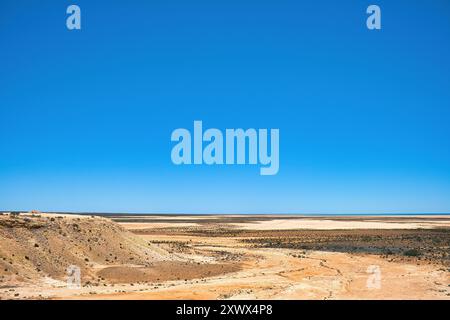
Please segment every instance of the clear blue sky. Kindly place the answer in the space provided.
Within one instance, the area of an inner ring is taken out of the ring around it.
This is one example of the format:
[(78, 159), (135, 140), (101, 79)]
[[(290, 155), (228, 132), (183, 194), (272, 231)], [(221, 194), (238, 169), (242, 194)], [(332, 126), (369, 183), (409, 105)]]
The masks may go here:
[[(296, 0), (158, 1), (33, 1), (1, 0), (0, 6), (0, 209), (124, 212), (251, 213), (319, 213), (450, 212), (450, 2), (446, 0), (349, 1), (319, 0), (305, 2)], [(203, 120), (204, 127), (227, 128), (280, 128), (280, 170), (277, 176), (260, 176), (258, 166), (176, 166), (171, 163), (171, 131), (180, 127), (191, 128), (194, 120)], [(382, 8), (382, 31), (368, 31), (365, 25), (366, 7), (374, 2)], [(78, 4), (82, 11), (82, 31), (67, 31), (65, 24), (67, 5)]]

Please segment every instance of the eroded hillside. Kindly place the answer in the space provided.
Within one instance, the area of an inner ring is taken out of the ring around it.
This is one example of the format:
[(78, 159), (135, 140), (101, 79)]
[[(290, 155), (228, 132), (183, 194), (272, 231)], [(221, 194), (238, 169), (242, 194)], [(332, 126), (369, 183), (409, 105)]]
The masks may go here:
[(81, 269), (82, 283), (97, 282), (103, 280), (96, 275), (98, 270), (110, 266), (123, 265), (148, 267), (156, 262), (175, 259), (166, 252), (168, 251), (147, 242), (127, 231), (117, 224), (108, 219), (102, 217), (76, 216), (21, 214), (23, 215), (0, 215), (0, 279), (4, 286), (9, 282), (34, 282), (38, 278), (49, 278), (63, 281), (67, 275), (67, 268), (73, 264)]

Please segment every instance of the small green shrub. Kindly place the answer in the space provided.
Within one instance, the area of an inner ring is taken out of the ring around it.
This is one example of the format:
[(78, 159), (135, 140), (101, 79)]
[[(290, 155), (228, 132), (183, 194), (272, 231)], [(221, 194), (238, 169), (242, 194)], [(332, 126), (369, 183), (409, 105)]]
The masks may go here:
[(416, 249), (411, 249), (404, 251), (404, 255), (410, 257), (416, 257), (421, 255), (421, 253)]

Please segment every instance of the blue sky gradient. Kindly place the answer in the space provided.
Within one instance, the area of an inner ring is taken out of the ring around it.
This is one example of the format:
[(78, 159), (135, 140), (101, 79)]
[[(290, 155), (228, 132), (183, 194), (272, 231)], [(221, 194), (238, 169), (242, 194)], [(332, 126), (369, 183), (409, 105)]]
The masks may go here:
[[(16, 210), (181, 213), (343, 213), (450, 212), (450, 2), (446, 0), (422, 1), (418, 0), (374, 1), (347, 0), (215, 1), (85, 1), (3, 1), (0, 6), (0, 210)], [(277, 176), (259, 176), (259, 166), (174, 166), (171, 161), (171, 131), (181, 127), (191, 129), (194, 120), (202, 120), (205, 128), (280, 128), (280, 170)], [(382, 8), (382, 31), (369, 31), (366, 27), (366, 7), (376, 3)], [(80, 5), (82, 13), (82, 31), (66, 30), (66, 8), (71, 4)]]

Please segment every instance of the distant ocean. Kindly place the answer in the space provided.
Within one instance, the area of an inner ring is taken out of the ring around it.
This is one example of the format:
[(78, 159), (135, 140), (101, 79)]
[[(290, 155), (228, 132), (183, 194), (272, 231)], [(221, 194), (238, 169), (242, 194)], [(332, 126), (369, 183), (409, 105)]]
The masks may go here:
[(108, 215), (146, 215), (150, 216), (155, 215), (159, 216), (160, 215), (174, 216), (185, 215), (203, 216), (220, 215), (277, 215), (300, 216), (422, 216), (445, 215), (450, 215), (450, 213), (351, 213), (345, 214), (347, 213), (204, 213), (200, 214), (194, 213), (77, 213), (80, 214), (85, 214)]
[[(143, 213), (121, 212), (73, 212), (51, 211), (42, 211), (45, 212), (60, 214), (68, 214), (91, 215), (109, 216), (112, 215), (124, 215), (147, 216), (180, 216), (185, 215), (202, 216), (225, 215), (271, 215), (294, 216), (320, 216), (324, 217), (343, 216), (434, 216), (432, 215), (450, 216), (450, 213), (204, 213), (200, 214), (194, 213)], [(10, 212), (15, 213), (28, 212), (28, 210), (0, 210), (0, 213)]]

